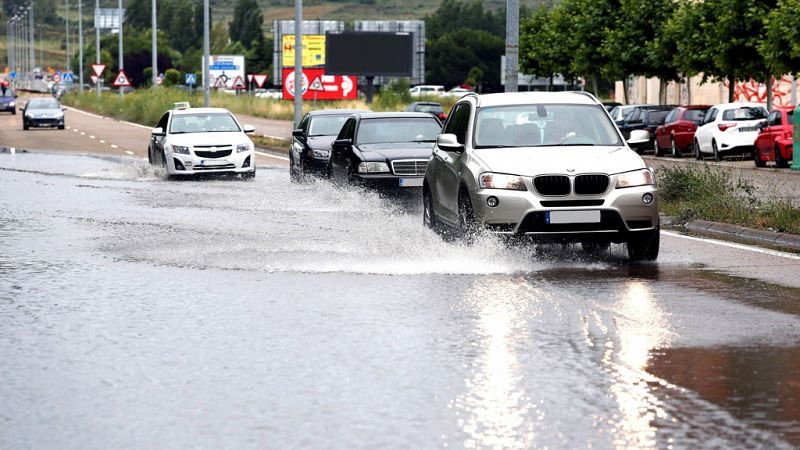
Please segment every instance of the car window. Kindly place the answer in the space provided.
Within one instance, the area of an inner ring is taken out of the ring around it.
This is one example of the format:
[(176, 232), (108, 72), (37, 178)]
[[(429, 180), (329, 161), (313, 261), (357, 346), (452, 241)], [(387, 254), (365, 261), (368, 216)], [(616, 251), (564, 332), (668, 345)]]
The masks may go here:
[(713, 108), (708, 111), (702, 124), (713, 123), (716, 118), (718, 109)]
[(792, 125), (794, 122), (793, 115), (794, 111), (789, 111), (786, 116), (786, 122), (790, 125)]
[(442, 105), (432, 104), (417, 104), (415, 110), (416, 112), (420, 112), (433, 113), (437, 114), (443, 112), (443, 109)]
[(776, 126), (781, 125), (782, 117), (782, 115), (780, 111), (776, 111), (774, 112), (775, 116), (773, 117), (772, 124), (774, 126)]
[(672, 122), (676, 120), (678, 115), (678, 110), (674, 109), (669, 112), (664, 121), (664, 123), (668, 123)]
[(356, 120), (355, 118), (349, 118), (345, 124), (342, 128), (337, 137), (337, 139), (353, 139), (354, 135)]
[(684, 119), (690, 121), (696, 122), (701, 121), (704, 117), (707, 110), (697, 109), (693, 109), (691, 110), (687, 110), (684, 115)]
[(298, 126), (298, 128), (303, 130), (305, 134), (306, 133), (307, 133), (310, 119), (310, 115), (306, 114), (301, 121)]
[(162, 130), (166, 130), (167, 128), (168, 121), (169, 117), (169, 113), (165, 113), (160, 119), (156, 125), (156, 128), (162, 128)]
[(504, 147), (525, 147), (571, 145), (623, 145), (613, 124), (606, 115), (602, 105), (560, 104), (531, 104), (508, 106), (479, 108), (476, 118), (475, 148)]
[(348, 117), (345, 115), (326, 115), (324, 116), (318, 116), (311, 119), (308, 131), (308, 136), (331, 136), (338, 135)]
[(625, 121), (631, 123), (637, 123), (642, 122), (644, 114), (644, 111), (637, 109), (636, 109), (630, 113), (626, 118)]
[(363, 119), (358, 130), (357, 141), (359, 145), (381, 143), (420, 142), (434, 142), (441, 130), (438, 120), (431, 116), (428, 118), (423, 117), (403, 118), (385, 118)]
[(14, 90), (10, 87), (0, 86), (0, 91), (1, 89), (0, 95), (7, 97), (12, 97), (15, 95)]
[(667, 111), (648, 111), (646, 121), (650, 123), (665, 123), (665, 117), (671, 112)]
[(442, 133), (449, 133), (455, 135), (459, 143), (464, 144), (466, 143), (466, 132), (469, 124), (470, 106), (468, 103), (461, 103), (456, 106), (456, 110), (452, 112)]
[(170, 134), (192, 133), (213, 132), (237, 132), (241, 131), (238, 125), (229, 113), (194, 113), (192, 114), (181, 114), (173, 115), (172, 121), (170, 125)]
[(28, 101), (26, 108), (33, 109), (60, 109), (59, 103), (55, 99), (41, 98), (36, 98)]
[(766, 110), (762, 107), (749, 107), (746, 106), (742, 107), (730, 109), (724, 111), (721, 119), (727, 121), (742, 120), (753, 120), (764, 119), (767, 115)]
[(767, 126), (771, 126), (775, 124), (775, 118), (778, 113), (776, 110), (768, 115), (765, 121), (765, 122)]

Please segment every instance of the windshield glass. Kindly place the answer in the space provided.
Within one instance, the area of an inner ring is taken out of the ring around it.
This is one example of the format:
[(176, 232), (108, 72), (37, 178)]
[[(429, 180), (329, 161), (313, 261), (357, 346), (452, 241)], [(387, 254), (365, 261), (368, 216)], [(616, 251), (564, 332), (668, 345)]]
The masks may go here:
[(426, 118), (404, 118), (366, 119), (362, 120), (358, 130), (357, 141), (358, 144), (393, 143), (402, 142), (427, 141), (433, 142), (441, 131), (441, 127), (436, 119), (432, 117), (430, 119)]
[(341, 129), (344, 122), (348, 116), (346, 115), (336, 116), (332, 115), (330, 116), (326, 115), (312, 118), (309, 128), (309, 136), (326, 136), (337, 135)]
[(15, 95), (13, 89), (10, 87), (0, 87), (0, 95), (1, 95), (5, 97), (12, 97)]
[(598, 105), (558, 104), (533, 104), (496, 107), (485, 107), (479, 109), (476, 117), (475, 148), (500, 147), (518, 147), (572, 145), (623, 145), (613, 125), (609, 120), (603, 107)]
[(652, 111), (648, 112), (647, 116), (646, 121), (652, 123), (664, 123), (664, 120), (670, 111), (668, 109), (663, 111)]
[(767, 112), (765, 108), (761, 107), (739, 107), (741, 108), (732, 109), (724, 111), (722, 119), (727, 121), (738, 120), (757, 120), (766, 118)]
[(418, 104), (414, 110), (418, 112), (435, 113), (440, 113), (444, 111), (441, 105), (433, 104)]
[(684, 116), (685, 120), (694, 121), (698, 121), (702, 120), (707, 110), (708, 109), (694, 109), (692, 110), (687, 110)]
[(198, 113), (196, 114), (186, 114), (174, 115), (170, 127), (170, 133), (174, 134), (187, 133), (216, 132), (237, 132), (241, 130), (231, 115), (227, 113)]
[(26, 107), (26, 108), (31, 109), (60, 109), (58, 102), (54, 99), (50, 98), (51, 99), (45, 98), (38, 99), (30, 99)]

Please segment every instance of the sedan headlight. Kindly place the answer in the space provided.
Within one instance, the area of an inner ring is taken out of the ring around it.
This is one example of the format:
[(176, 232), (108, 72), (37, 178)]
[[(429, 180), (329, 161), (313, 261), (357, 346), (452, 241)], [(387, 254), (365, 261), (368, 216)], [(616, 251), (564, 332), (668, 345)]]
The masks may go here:
[(479, 184), (482, 189), (502, 189), (511, 190), (526, 191), (527, 189), (522, 179), (520, 176), (494, 173), (482, 173), (479, 178)]
[(312, 149), (312, 153), (313, 157), (317, 157), (320, 158), (325, 157), (329, 157), (330, 153), (328, 150), (322, 150)]
[(653, 172), (649, 169), (642, 169), (634, 171), (619, 174), (617, 178), (616, 188), (623, 188), (647, 185), (655, 185), (655, 178)]
[(190, 155), (189, 148), (190, 147), (182, 146), (173, 145), (172, 148), (173, 153), (176, 153)]
[(249, 144), (238, 144), (236, 148), (237, 148), (237, 153), (249, 151), (251, 148)]
[(9, 102), (8, 106), (13, 107), (15, 106), (15, 102), (14, 101), (10, 101), (12, 102)]
[(387, 164), (382, 162), (363, 162), (359, 164), (357, 169), (359, 173), (388, 173), (389, 169)]

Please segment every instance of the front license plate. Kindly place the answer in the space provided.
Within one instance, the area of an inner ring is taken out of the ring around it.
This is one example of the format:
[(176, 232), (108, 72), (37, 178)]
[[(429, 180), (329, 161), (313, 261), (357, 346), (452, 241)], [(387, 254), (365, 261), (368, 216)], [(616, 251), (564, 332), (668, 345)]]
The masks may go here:
[(400, 178), (399, 181), (399, 186), (402, 187), (421, 187), (423, 184), (423, 178), (419, 177), (421, 178)]
[(227, 164), (227, 160), (201, 160), (200, 162), (200, 166), (209, 167), (225, 165)]
[(584, 223), (599, 223), (601, 218), (600, 211), (598, 210), (590, 210), (588, 211), (549, 211), (545, 212), (545, 220), (547, 224), (561, 224)]

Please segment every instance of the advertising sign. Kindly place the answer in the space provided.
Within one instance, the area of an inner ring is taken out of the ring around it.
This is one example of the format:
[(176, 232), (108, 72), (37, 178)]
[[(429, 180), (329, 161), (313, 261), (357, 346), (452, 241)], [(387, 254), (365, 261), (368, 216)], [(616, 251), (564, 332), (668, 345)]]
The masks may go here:
[[(303, 100), (352, 100), (357, 99), (357, 78), (353, 76), (342, 76), (326, 75), (324, 68), (318, 68), (314, 69), (303, 69), (302, 80), (300, 87)], [(283, 75), (283, 99), (294, 99), (295, 83), (294, 69), (289, 68), (284, 68)]]
[[(208, 65), (210, 80), (210, 85), (214, 86), (218, 86), (224, 83), (225, 87), (229, 89), (233, 89), (233, 82), (240, 76), (243, 80), (245, 76), (245, 59), (243, 55), (210, 55), (210, 60)], [(218, 82), (219, 78), (223, 81)]]
[[(303, 67), (321, 66), (326, 64), (325, 59), (326, 35), (303, 35), (302, 40), (303, 45), (302, 54), (303, 61), (302, 62)], [(295, 54), (294, 35), (283, 35), (282, 50), (282, 65), (285, 67), (294, 67), (295, 63)]]

